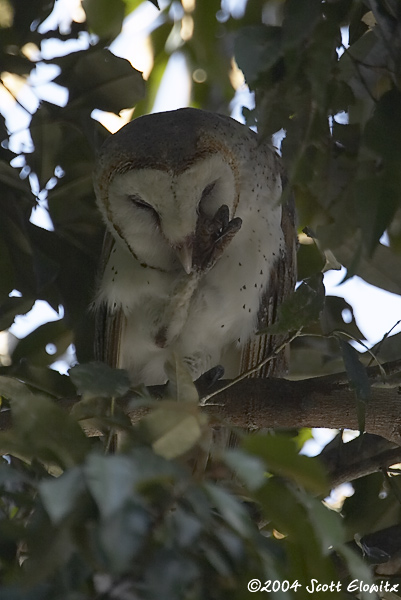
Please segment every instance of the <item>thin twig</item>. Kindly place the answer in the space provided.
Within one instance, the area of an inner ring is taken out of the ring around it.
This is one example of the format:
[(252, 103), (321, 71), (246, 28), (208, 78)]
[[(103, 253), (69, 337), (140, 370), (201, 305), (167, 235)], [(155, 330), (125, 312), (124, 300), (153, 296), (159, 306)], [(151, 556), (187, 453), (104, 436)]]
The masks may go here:
[(17, 104), (27, 113), (31, 116), (32, 116), (32, 113), (20, 102), (16, 96), (4, 82), (2, 78), (0, 78), (0, 82), (1, 84), (4, 88), (12, 97)]
[(373, 353), (371, 349), (365, 344), (360, 340), (342, 330), (337, 330), (338, 332), (361, 345), (363, 347), (364, 347), (367, 352), (371, 357), (371, 360), (369, 364), (369, 366), (372, 361), (375, 361), (379, 369), (382, 376), (383, 381), (385, 381), (386, 375), (386, 373), (379, 361), (375, 353)]
[[(401, 320), (398, 320), (391, 328), (391, 329), (384, 334), (381, 341), (378, 343), (377, 348), (376, 355), (379, 355), (381, 348), (385, 340), (389, 337), (391, 333), (401, 322)], [(368, 364), (367, 366), (370, 367), (372, 362), (373, 358), (372, 359)]]
[[(114, 427), (111, 427), (108, 433), (107, 440), (105, 448), (105, 454), (109, 454), (111, 450), (112, 446), (113, 439), (116, 434)], [(116, 405), (116, 401), (115, 397), (112, 397), (111, 400), (110, 407), (110, 411), (111, 417), (114, 417)]]
[(244, 372), (240, 375), (218, 390), (215, 391), (205, 396), (200, 399), (200, 406), (206, 406), (207, 402), (213, 397), (230, 388), (239, 382), (260, 370), (266, 364), (271, 361), (290, 343), (297, 337), (300, 335), (300, 330), (299, 330), (287, 339), (279, 346), (275, 349), (264, 359), (255, 366), (248, 370)]

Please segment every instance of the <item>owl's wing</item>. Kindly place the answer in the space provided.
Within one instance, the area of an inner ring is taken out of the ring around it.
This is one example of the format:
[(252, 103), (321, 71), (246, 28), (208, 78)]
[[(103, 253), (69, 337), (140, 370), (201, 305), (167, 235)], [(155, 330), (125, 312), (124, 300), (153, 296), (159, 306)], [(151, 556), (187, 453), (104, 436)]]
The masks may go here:
[[(269, 282), (261, 301), (258, 316), (258, 331), (262, 330), (274, 323), (277, 317), (278, 307), (287, 296), (294, 291), (296, 280), (296, 237), (294, 200), (291, 194), (289, 198), (282, 208), (281, 226), (284, 236), (284, 250), (274, 265), (269, 275)], [(263, 334), (254, 336), (242, 350), (240, 374), (256, 366), (284, 341), (284, 336)], [(279, 377), (284, 375), (288, 369), (288, 350), (283, 350), (274, 360), (269, 362), (258, 370), (252, 377), (264, 378), (270, 376)]]
[[(121, 310), (110, 312), (106, 304), (104, 302), (96, 308), (95, 321), (95, 343), (94, 347), (95, 359), (103, 362), (117, 369), (120, 365), (120, 343), (123, 329), (125, 326), (125, 316)], [(114, 246), (115, 240), (107, 230), (104, 239), (99, 269), (99, 277), (101, 277), (107, 264), (109, 258)]]

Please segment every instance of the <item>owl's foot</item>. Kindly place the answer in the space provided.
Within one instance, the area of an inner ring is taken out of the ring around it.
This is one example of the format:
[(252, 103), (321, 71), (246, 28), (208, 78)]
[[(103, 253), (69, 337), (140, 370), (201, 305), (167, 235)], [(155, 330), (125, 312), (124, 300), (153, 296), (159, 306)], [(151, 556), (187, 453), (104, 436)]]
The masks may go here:
[(208, 390), (213, 387), (215, 383), (221, 379), (224, 375), (224, 367), (221, 365), (217, 365), (207, 371), (201, 375), (199, 377), (195, 382), (197, 389), (202, 391)]
[(211, 218), (201, 212), (198, 219), (193, 250), (193, 267), (196, 272), (206, 273), (214, 266), (225, 250), (234, 236), (240, 230), (243, 221), (237, 217), (231, 220), (229, 218), (229, 208), (223, 204), (212, 218)]

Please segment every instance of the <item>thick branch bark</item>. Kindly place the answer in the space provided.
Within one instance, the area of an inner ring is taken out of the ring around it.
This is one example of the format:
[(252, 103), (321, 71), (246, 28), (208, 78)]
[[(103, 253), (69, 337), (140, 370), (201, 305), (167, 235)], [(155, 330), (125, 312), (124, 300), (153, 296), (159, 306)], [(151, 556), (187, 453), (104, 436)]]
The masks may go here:
[[(222, 419), (234, 426), (246, 428), (291, 428), (308, 427), (345, 428), (359, 430), (355, 394), (347, 383), (332, 382), (331, 376), (327, 379), (321, 378), (296, 381), (269, 379), (249, 379), (238, 382), (235, 386), (223, 391), (211, 399), (211, 404), (206, 405), (205, 409), (212, 418)], [(378, 388), (372, 387), (371, 398), (366, 407), (366, 415), (365, 430), (369, 433), (374, 433), (401, 445), (401, 395), (398, 388)], [(227, 382), (219, 382), (218, 386), (222, 386)]]
[[(308, 427), (345, 428), (358, 430), (358, 424), (355, 394), (347, 382), (345, 373), (297, 381), (281, 379), (245, 379), (213, 396), (203, 409), (207, 412), (213, 422), (223, 420), (231, 426), (248, 429), (270, 428), (275, 429)], [(371, 400), (366, 405), (365, 432), (377, 434), (401, 446), (401, 394), (398, 387), (371, 387)], [(119, 401), (122, 408), (130, 417), (134, 424), (148, 409), (130, 410), (131, 394)], [(0, 412), (0, 431), (10, 428), (10, 416), (9, 411)], [(401, 372), (401, 360), (384, 366), (388, 375)], [(77, 397), (58, 401), (63, 408), (69, 410), (81, 399)], [(150, 387), (149, 392), (156, 397), (163, 397), (164, 386)], [(213, 386), (213, 392), (219, 390), (227, 385), (228, 381), (220, 380)], [(368, 369), (369, 376), (372, 381), (377, 380), (377, 367)]]

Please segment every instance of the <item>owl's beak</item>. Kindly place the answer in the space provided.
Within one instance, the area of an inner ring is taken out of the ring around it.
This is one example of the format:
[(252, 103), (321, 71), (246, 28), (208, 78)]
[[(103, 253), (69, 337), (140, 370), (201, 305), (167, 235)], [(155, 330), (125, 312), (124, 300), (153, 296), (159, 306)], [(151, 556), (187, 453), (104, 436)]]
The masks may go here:
[(192, 270), (192, 263), (193, 241), (192, 236), (187, 237), (183, 243), (175, 246), (175, 250), (178, 258), (185, 271), (189, 275)]

